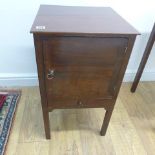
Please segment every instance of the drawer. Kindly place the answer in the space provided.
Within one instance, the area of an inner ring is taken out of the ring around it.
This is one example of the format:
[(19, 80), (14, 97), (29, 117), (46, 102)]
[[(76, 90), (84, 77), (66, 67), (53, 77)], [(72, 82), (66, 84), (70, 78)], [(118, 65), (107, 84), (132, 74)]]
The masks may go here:
[(113, 100), (105, 99), (82, 99), (78, 97), (68, 99), (64, 98), (57, 98), (51, 95), (49, 96), (48, 97), (48, 106), (50, 109), (54, 109), (69, 108), (90, 108), (105, 107), (103, 108), (107, 109), (105, 108), (109, 106), (109, 104), (113, 103)]
[(112, 100), (102, 99), (79, 99), (76, 104), (76, 107), (81, 108), (93, 108), (104, 107), (106, 109), (109, 105), (110, 104), (114, 103), (113, 102)]

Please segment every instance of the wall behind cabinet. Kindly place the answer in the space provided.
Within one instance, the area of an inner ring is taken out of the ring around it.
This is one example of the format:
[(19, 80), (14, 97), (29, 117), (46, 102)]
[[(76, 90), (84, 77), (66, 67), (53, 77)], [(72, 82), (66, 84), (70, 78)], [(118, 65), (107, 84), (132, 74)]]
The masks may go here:
[[(142, 0), (144, 1), (136, 0), (138, 1), (132, 0), (125, 1), (123, 0), (83, 0), (63, 0), (59, 1), (55, 0), (28, 0), (24, 1), (16, 0), (12, 1), (8, 0), (2, 0), (0, 6), (0, 86), (7, 86), (16, 85), (14, 86), (25, 85), (27, 86), (32, 85), (38, 85), (36, 64), (35, 59), (33, 40), (33, 36), (29, 33), (31, 26), (36, 14), (40, 4), (66, 5), (77, 6), (110, 6), (135, 27), (142, 35), (138, 36), (137, 38), (125, 76), (124, 81), (132, 81), (134, 77), (136, 72), (145, 47), (151, 30), (155, 19), (155, 0)], [(142, 79), (146, 81), (155, 80), (155, 46), (153, 49), (143, 74)]]

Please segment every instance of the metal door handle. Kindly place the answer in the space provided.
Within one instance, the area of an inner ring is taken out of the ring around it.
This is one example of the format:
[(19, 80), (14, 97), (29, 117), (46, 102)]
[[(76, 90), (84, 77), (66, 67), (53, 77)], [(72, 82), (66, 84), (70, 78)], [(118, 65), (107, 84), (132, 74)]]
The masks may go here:
[(47, 79), (51, 80), (52, 79), (54, 78), (54, 70), (52, 69), (53, 70), (49, 69), (49, 72), (47, 74)]

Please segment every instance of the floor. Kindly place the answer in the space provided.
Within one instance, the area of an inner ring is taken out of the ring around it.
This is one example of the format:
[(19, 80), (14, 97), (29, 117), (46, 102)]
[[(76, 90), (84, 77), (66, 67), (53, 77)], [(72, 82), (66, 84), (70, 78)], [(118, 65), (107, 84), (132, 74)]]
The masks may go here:
[(47, 140), (45, 139), (39, 93), (38, 87), (22, 87), (22, 96), (18, 107), (7, 148), (6, 155), (116, 155), (155, 155), (155, 82), (145, 82), (140, 84), (137, 90), (134, 94), (130, 92), (131, 83), (123, 83), (110, 123), (107, 133), (105, 137), (100, 136), (99, 133), (105, 112), (104, 109), (100, 109), (56, 110), (50, 113), (51, 135), (51, 140)]

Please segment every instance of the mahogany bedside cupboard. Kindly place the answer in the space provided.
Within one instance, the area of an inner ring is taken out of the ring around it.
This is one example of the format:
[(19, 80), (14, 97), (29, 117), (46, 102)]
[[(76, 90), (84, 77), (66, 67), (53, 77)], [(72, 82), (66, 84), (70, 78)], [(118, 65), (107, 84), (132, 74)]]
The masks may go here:
[(63, 6), (41, 5), (38, 12), (31, 29), (31, 33), (33, 33), (39, 81), (43, 116), (46, 138), (50, 140), (49, 112), (54, 109), (69, 108), (104, 108), (106, 112), (101, 130), (101, 135), (105, 135), (116, 100), (128, 62), (136, 36), (139, 33), (128, 23), (112, 9), (108, 7), (79, 7)]

